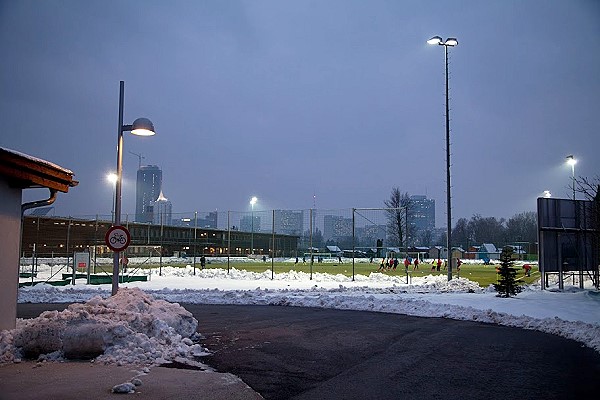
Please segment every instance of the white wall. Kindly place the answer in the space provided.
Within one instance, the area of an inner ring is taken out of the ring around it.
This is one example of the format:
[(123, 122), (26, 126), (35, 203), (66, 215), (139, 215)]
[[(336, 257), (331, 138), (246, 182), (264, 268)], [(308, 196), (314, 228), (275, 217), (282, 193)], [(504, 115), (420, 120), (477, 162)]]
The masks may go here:
[(0, 176), (0, 291), (0, 330), (11, 329), (15, 328), (16, 320), (16, 312), (18, 283), (19, 263), (19, 250), (21, 234), (21, 213), (22, 189), (10, 188), (4, 177)]

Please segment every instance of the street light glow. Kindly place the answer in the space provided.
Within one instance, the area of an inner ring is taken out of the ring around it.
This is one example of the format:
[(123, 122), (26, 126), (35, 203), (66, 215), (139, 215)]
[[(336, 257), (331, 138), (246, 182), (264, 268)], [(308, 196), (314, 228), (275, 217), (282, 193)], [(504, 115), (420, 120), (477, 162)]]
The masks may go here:
[(566, 157), (567, 161), (567, 164), (571, 165), (569, 166), (574, 166), (577, 162), (573, 155), (570, 155)]
[(114, 185), (116, 185), (116, 183), (118, 179), (118, 177), (116, 173), (111, 172), (106, 175), (106, 180), (110, 183)]
[(151, 136), (155, 135), (155, 129), (152, 122), (146, 118), (137, 118), (133, 123), (131, 129), (131, 133), (140, 136)]
[(454, 46), (458, 45), (458, 42), (456, 38), (448, 38), (444, 44), (444, 45), (449, 46)]
[(543, 197), (547, 198), (551, 198), (551, 192), (549, 190), (545, 190), (543, 193)]
[(258, 199), (256, 198), (258, 197), (253, 196), (250, 201), (251, 206), (254, 206), (256, 203)]

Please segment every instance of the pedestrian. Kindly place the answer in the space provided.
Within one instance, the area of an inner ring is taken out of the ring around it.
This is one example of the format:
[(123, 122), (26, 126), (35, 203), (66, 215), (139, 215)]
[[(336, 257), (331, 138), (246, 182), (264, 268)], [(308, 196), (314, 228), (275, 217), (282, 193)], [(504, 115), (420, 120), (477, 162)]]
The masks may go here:
[(123, 272), (127, 272), (127, 268), (129, 260), (125, 254), (122, 255), (121, 261)]
[(385, 262), (385, 258), (382, 258), (381, 261), (380, 265), (378, 269), (378, 271), (383, 271), (384, 269)]
[(342, 260), (341, 256), (338, 256), (338, 260), (341, 265), (343, 263)]
[(396, 258), (394, 258), (393, 270), (395, 271), (399, 263), (398, 259)]
[(414, 264), (413, 271), (418, 269), (419, 261), (418, 257), (414, 259)]
[(442, 264), (442, 262), (440, 258), (438, 258), (437, 263), (437, 271), (440, 271)]
[(457, 271), (460, 271), (460, 268), (462, 264), (462, 262), (458, 257), (457, 260)]
[(527, 277), (529, 277), (530, 276), (531, 266), (530, 264), (525, 264), (524, 263), (523, 268), (525, 271)]
[(405, 272), (406, 271), (407, 271), (410, 264), (410, 262), (407, 256), (404, 261)]
[(432, 263), (431, 261), (432, 266), (431, 271), (435, 271), (436, 267), (436, 263), (435, 259), (432, 259)]
[(296, 255), (295, 261), (295, 265), (298, 264), (299, 259), (298, 258)]
[(264, 262), (266, 262), (266, 257), (267, 256), (263, 255), (262, 260)]
[(200, 259), (201, 270), (202, 269), (204, 269), (206, 264), (206, 259), (204, 255), (202, 255)]

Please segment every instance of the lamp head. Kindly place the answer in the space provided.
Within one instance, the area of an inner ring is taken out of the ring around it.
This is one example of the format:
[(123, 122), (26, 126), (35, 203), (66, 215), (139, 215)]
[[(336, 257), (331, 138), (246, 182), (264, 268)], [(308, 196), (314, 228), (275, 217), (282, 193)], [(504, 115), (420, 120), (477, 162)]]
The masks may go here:
[(433, 37), (426, 42), (429, 44), (435, 45), (437, 44), (441, 44), (442, 42), (442, 38), (438, 36), (435, 36)]
[(146, 118), (138, 118), (133, 122), (131, 132), (133, 134), (141, 136), (150, 136), (155, 135), (155, 129), (152, 122)]
[(568, 164), (572, 166), (574, 166), (577, 162), (573, 155), (570, 155), (566, 157), (567, 163)]
[(453, 47), (459, 44), (456, 38), (448, 38), (444, 44), (444, 45)]
[(253, 207), (255, 205), (258, 199), (257, 200), (257, 196), (256, 198), (255, 196), (251, 198), (250, 203)]

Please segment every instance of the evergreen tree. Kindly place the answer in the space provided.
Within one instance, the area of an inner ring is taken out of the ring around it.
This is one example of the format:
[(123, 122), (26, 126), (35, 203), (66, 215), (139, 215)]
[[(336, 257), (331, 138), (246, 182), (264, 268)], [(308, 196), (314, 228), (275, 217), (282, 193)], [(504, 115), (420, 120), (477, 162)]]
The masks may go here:
[(511, 247), (504, 247), (500, 257), (499, 278), (497, 284), (494, 284), (495, 289), (498, 293), (497, 296), (506, 298), (517, 295), (521, 290), (520, 284), (523, 282), (516, 278), (517, 273), (517, 269), (513, 267), (514, 262), (512, 258), (513, 251)]

